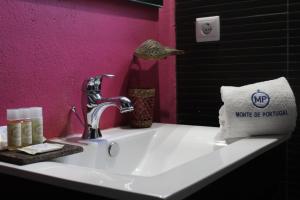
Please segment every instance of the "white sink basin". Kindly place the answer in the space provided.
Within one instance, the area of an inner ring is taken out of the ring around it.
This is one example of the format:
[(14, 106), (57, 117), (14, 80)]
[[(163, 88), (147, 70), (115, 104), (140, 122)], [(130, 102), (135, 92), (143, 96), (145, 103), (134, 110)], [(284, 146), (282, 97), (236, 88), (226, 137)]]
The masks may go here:
[[(0, 168), (4, 166), (8, 168), (17, 170), (20, 175), (24, 177), (98, 195), (119, 199), (182, 199), (257, 156), (286, 140), (288, 138), (283, 136), (248, 138), (236, 141), (230, 144), (217, 140), (218, 128), (210, 127), (162, 124), (155, 124), (149, 129), (129, 129), (115, 128), (102, 131), (104, 138), (93, 140), (81, 140), (79, 135), (73, 135), (67, 138), (53, 140), (59, 142), (75, 143), (84, 147), (84, 152), (50, 161), (23, 166), (16, 166), (0, 162)], [(107, 150), (112, 142), (117, 143), (120, 151), (112, 158)]]
[[(84, 146), (84, 152), (70, 156), (65, 157), (55, 160), (58, 162), (97, 169), (101, 169), (107, 171), (119, 174), (142, 176), (155, 176), (177, 167), (197, 158), (208, 154), (224, 146), (224, 142), (221, 147), (215, 143), (214, 138), (216, 134), (216, 128), (208, 127), (201, 127), (201, 133), (199, 133), (199, 127), (194, 126), (162, 125), (155, 124), (150, 130), (146, 129), (134, 130), (127, 129), (123, 130), (121, 134), (119, 129), (113, 130), (110, 131), (109, 135), (104, 134), (104, 138), (89, 142), (87, 146)], [(119, 147), (119, 152), (115, 157), (111, 157), (108, 152), (109, 146), (112, 142), (116, 143)], [(67, 141), (73, 140), (75, 136), (67, 138)], [(87, 143), (84, 141), (79, 141), (79, 143)]]

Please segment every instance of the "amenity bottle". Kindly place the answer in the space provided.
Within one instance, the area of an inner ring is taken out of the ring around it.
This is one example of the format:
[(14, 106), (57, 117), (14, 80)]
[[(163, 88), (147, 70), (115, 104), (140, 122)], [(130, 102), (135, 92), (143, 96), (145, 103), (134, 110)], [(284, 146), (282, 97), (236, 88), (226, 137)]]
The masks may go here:
[(44, 140), (43, 131), (43, 122), (42, 107), (33, 107), (28, 109), (30, 109), (30, 118), (32, 122), (32, 136), (33, 144), (38, 144), (43, 143), (45, 139)]
[(32, 144), (32, 122), (30, 118), (30, 109), (26, 108), (23, 108), (19, 109), (21, 117), (21, 137), (22, 145), (23, 147), (28, 146)]
[(22, 146), (21, 137), (21, 118), (20, 113), (18, 109), (7, 109), (7, 134), (8, 146), (8, 150), (15, 150), (20, 147)]

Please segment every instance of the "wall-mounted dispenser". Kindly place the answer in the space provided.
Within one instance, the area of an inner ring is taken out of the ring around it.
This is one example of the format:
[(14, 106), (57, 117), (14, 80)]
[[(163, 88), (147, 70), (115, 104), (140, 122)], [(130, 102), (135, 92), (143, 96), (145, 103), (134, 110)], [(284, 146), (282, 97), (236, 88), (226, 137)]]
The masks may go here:
[(195, 26), (196, 32), (196, 41), (199, 42), (218, 41), (220, 40), (220, 23), (219, 16), (215, 16), (211, 17), (208, 17), (196, 18), (196, 28)]

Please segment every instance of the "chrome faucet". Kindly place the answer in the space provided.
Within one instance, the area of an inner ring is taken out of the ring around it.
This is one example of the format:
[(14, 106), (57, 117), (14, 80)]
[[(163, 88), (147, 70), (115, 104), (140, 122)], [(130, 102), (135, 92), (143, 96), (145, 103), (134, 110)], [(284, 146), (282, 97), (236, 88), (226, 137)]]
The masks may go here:
[(101, 89), (103, 78), (111, 78), (115, 75), (108, 74), (104, 74), (94, 77), (92, 77), (84, 81), (83, 85), (82, 100), (82, 108), (84, 119), (85, 128), (82, 137), (84, 139), (95, 139), (102, 136), (99, 124), (101, 116), (104, 110), (108, 107), (113, 106), (119, 108), (120, 113), (124, 113), (133, 111), (134, 109), (131, 102), (127, 97), (121, 96), (109, 98), (105, 98), (102, 96)]

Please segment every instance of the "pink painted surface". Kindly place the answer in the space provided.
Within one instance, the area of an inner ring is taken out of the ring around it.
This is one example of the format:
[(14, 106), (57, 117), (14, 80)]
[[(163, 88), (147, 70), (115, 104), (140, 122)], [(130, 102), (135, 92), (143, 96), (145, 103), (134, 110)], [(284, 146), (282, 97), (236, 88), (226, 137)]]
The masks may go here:
[[(0, 91), (0, 124), (4, 125), (6, 121), (6, 108), (41, 106), (44, 110), (44, 130), (47, 138), (58, 136), (71, 132), (81, 132), (83, 128), (70, 109), (72, 105), (76, 105), (80, 113), (81, 84), (87, 77), (105, 73), (109, 73), (117, 75), (114, 79), (105, 80), (103, 87), (103, 94), (108, 97), (126, 95), (129, 83), (132, 55), (133, 51), (140, 43), (149, 38), (158, 39), (167, 45), (175, 45), (173, 30), (173, 1), (166, 1), (167, 6), (160, 10), (132, 3), (125, 0), (67, 0), (63, 1), (53, 0), (36, 1), (32, 0), (6, 0), (0, 2), (0, 22), (1, 26), (0, 37), (0, 78), (1, 82)], [(156, 120), (160, 118), (165, 122), (175, 122), (176, 105), (175, 74), (175, 58), (170, 58), (159, 63), (159, 65), (143, 61), (143, 67), (155, 74), (149, 75), (151, 81), (145, 78), (145, 83), (153, 83), (159, 90), (159, 97), (156, 109)], [(121, 114), (114, 108), (108, 108), (101, 119), (101, 129), (124, 124), (126, 116)], [(160, 30), (167, 33), (159, 34)]]
[[(160, 109), (159, 115), (160, 119), (159, 122), (172, 123), (176, 123), (176, 106), (177, 108), (176, 99), (176, 56), (171, 56), (164, 60), (159, 61), (159, 72), (158, 70), (159, 78), (159, 87)], [(176, 47), (175, 21), (175, 0), (164, 0), (164, 6), (159, 12), (159, 41), (164, 45), (172, 47)]]

